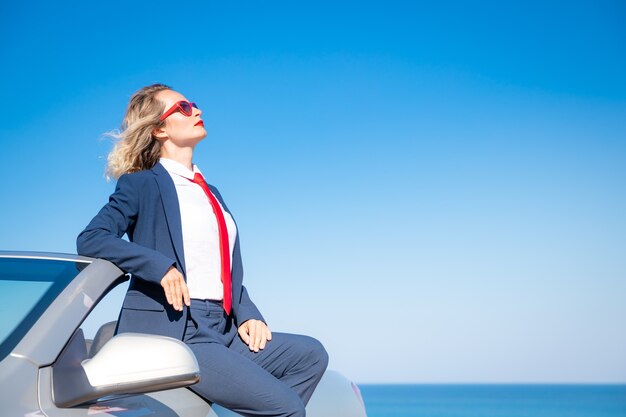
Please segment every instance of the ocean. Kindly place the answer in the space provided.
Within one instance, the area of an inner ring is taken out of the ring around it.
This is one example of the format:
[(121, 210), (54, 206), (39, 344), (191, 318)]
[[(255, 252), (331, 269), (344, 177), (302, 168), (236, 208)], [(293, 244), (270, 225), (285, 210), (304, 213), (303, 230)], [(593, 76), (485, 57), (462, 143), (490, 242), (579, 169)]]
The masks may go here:
[(368, 417), (626, 417), (626, 385), (546, 385), (536, 384), (522, 385), (512, 384), (424, 385), (381, 385), (359, 384), (366, 407)]

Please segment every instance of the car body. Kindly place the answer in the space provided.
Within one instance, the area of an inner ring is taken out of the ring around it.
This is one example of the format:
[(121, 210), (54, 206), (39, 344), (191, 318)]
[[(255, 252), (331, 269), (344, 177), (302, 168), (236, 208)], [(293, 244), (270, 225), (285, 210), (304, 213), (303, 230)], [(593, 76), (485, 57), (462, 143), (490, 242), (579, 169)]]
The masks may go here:
[[(197, 363), (190, 349), (179, 340), (161, 336), (132, 333), (113, 335), (115, 323), (101, 318), (94, 312), (97, 306), (107, 300), (116, 287), (120, 289), (129, 278), (111, 262), (74, 255), (48, 253), (0, 252), (0, 307), (3, 319), (0, 328), (0, 402), (2, 415), (31, 417), (40, 416), (56, 417), (101, 416), (135, 417), (139, 416), (222, 417), (236, 414), (206, 401), (187, 388), (200, 379)], [(325, 374), (307, 407), (307, 416), (366, 417), (366, 412), (357, 386), (339, 373), (329, 370)], [(83, 328), (90, 319), (98, 329), (93, 339), (85, 338)]]

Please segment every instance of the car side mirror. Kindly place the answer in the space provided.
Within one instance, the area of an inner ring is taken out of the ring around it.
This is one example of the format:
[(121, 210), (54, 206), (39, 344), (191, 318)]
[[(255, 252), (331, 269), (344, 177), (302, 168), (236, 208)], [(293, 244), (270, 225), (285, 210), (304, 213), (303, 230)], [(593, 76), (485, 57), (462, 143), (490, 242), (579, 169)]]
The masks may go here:
[(192, 385), (199, 381), (199, 368), (195, 357), (190, 349), (183, 342), (169, 337), (135, 333), (122, 333), (111, 338), (92, 359), (88, 359), (83, 331), (79, 329), (74, 335), (52, 368), (54, 403), (60, 407), (70, 407), (110, 395), (144, 393)]

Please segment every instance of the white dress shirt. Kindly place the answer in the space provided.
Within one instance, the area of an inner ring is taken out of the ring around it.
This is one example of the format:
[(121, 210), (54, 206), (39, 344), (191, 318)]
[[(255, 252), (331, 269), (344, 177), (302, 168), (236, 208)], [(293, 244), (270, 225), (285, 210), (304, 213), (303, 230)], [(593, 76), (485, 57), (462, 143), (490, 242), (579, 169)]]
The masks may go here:
[[(160, 162), (172, 177), (176, 190), (180, 207), (183, 243), (187, 282), (190, 298), (200, 299), (223, 300), (223, 286), (221, 280), (221, 262), (219, 244), (219, 234), (217, 220), (209, 200), (201, 187), (191, 181), (196, 173), (201, 173), (195, 164), (192, 171), (177, 161), (165, 158), (160, 158)], [(228, 231), (231, 261), (232, 269), (232, 255), (236, 234), (236, 226), (231, 216), (221, 205)]]

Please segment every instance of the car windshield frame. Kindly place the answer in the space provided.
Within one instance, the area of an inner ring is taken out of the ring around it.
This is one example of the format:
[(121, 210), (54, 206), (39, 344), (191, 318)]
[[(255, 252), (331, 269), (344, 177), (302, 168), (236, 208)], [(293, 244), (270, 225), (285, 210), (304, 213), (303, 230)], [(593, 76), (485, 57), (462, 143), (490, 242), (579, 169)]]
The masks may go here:
[(0, 281), (15, 282), (38, 282), (50, 284), (39, 298), (34, 297), (31, 301), (32, 307), (26, 309), (22, 317), (17, 319), (14, 328), (6, 334), (5, 340), (0, 340), (0, 361), (4, 360), (13, 350), (52, 303), (67, 286), (90, 262), (75, 260), (68, 260), (22, 257), (0, 257)]

